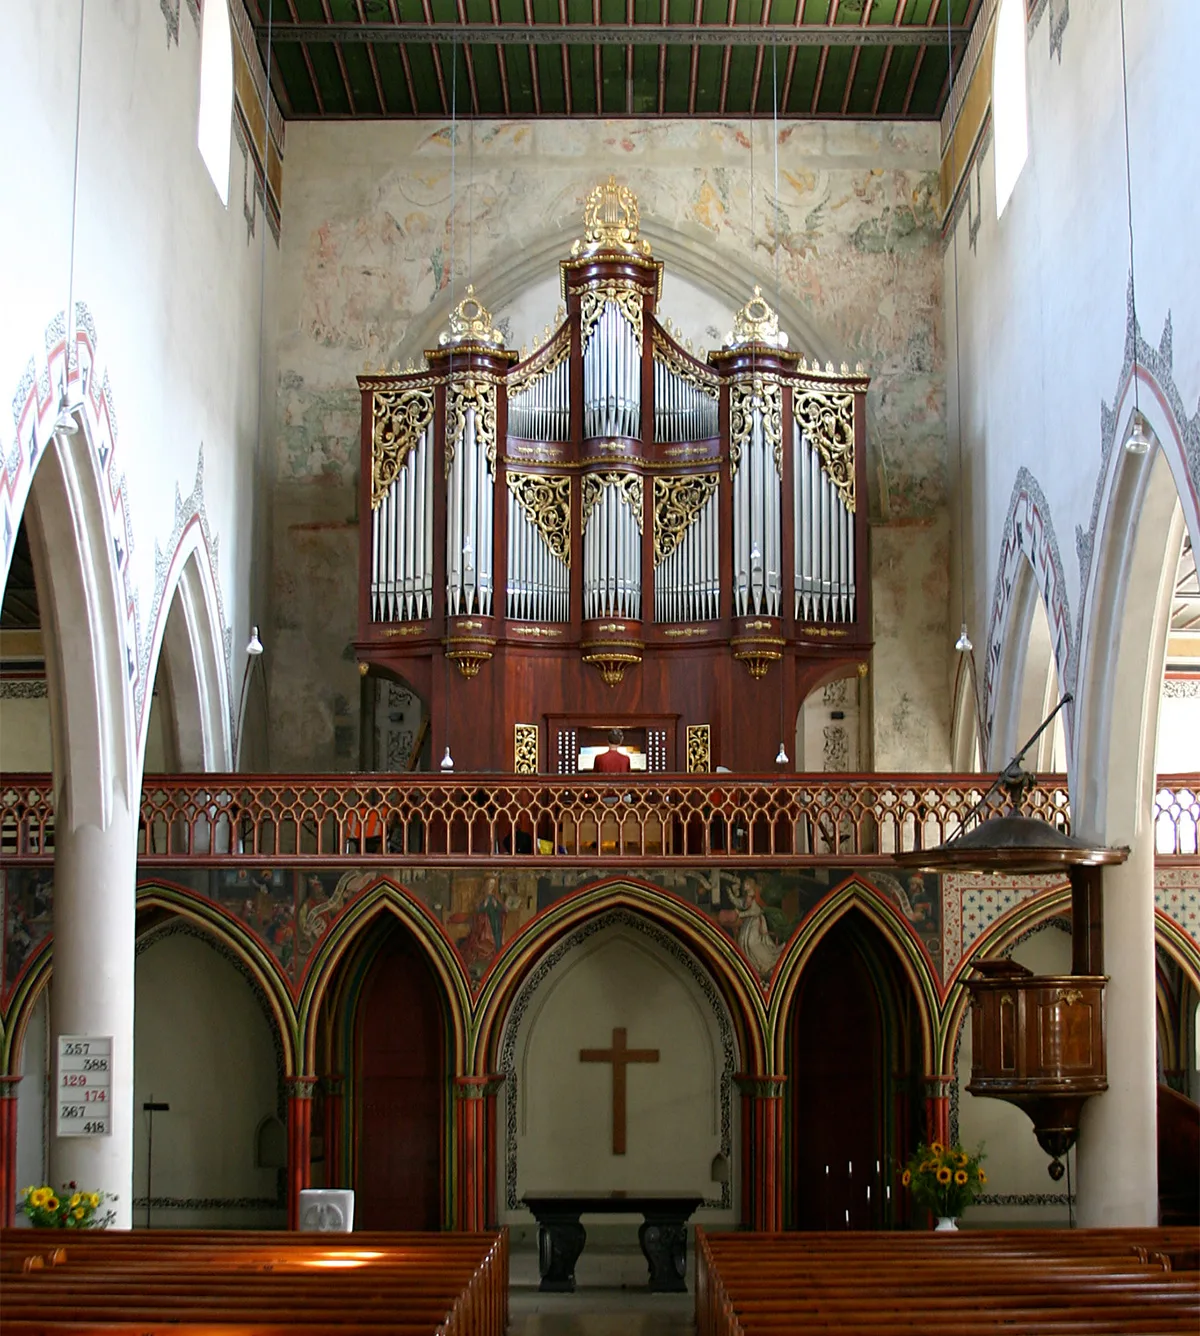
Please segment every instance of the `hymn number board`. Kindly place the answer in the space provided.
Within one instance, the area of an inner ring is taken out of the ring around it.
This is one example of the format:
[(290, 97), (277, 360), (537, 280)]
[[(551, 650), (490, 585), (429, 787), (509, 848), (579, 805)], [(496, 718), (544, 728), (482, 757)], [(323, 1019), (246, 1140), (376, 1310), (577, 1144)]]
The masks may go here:
[(58, 1044), (57, 1103), (56, 1131), (58, 1136), (78, 1137), (111, 1135), (112, 1036), (61, 1035)]

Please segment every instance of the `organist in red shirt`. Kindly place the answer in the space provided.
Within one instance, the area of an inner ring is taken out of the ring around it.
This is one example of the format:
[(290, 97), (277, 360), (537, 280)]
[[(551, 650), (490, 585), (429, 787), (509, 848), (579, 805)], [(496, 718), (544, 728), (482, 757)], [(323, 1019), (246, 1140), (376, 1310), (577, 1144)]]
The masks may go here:
[(598, 773), (628, 773), (631, 769), (631, 761), (629, 756), (620, 749), (624, 736), (623, 731), (619, 729), (611, 729), (608, 734), (609, 747), (604, 751), (596, 754), (593, 765), (594, 771)]

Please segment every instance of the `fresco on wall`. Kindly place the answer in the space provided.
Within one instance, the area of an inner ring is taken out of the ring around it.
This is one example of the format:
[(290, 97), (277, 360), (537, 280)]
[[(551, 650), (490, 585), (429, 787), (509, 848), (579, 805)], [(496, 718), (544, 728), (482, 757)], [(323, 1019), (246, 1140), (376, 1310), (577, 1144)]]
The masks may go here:
[[(549, 858), (543, 866), (504, 868), (248, 868), (138, 869), (141, 890), (177, 887), (217, 907), (248, 929), (276, 961), (297, 995), (318, 948), (347, 911), (382, 881), (402, 888), (439, 925), (459, 957), (473, 988), (478, 988), (498, 954), (540, 912), (583, 888), (611, 884), (622, 872), (556, 865)], [(1061, 888), (1061, 878), (921, 874), (876, 867), (755, 868), (751, 870), (686, 868), (643, 869), (631, 880), (668, 891), (712, 920), (738, 949), (766, 989), (780, 956), (811, 913), (833, 892), (851, 882), (865, 886), (892, 904), (910, 927), (943, 984), (955, 974), (981, 937), (999, 920), (1032, 897)], [(0, 995), (6, 1004), (52, 927), (52, 869), (19, 867), (0, 872), (4, 907), (4, 948), (0, 963)], [(1200, 947), (1200, 870), (1159, 869), (1156, 874), (1156, 908)]]
[[(356, 155), (347, 160), (339, 139), (320, 129), (292, 148), (289, 164), (305, 187), (292, 193), (282, 247), (277, 412), (271, 697), (271, 763), (280, 771), (345, 770), (359, 765), (357, 710), (339, 708), (358, 699), (352, 643), (357, 635), (355, 485), (359, 464), (359, 371), (420, 359), (434, 316), (470, 278), (494, 310), (498, 277), (546, 237), (562, 236), (530, 281), (551, 276), (580, 231), (584, 196), (610, 170), (637, 193), (647, 233), (666, 230), (720, 269), (746, 275), (746, 299), (755, 276), (800, 307), (829, 350), (867, 369), (868, 498), (879, 533), (900, 524), (885, 571), (872, 570), (876, 644), (896, 646), (879, 679), (896, 686), (872, 716), (880, 722), (873, 762), (880, 768), (944, 770), (949, 762), (949, 712), (945, 692), (948, 625), (931, 626), (918, 645), (898, 634), (897, 589), (923, 589), (924, 623), (947, 609), (948, 548), (922, 530), (945, 511), (947, 488), (941, 238), (935, 215), (938, 157), (937, 125), (807, 123), (782, 126), (778, 135), (779, 191), (776, 199), (771, 126), (734, 121), (600, 120), (356, 126)], [(685, 308), (662, 310), (701, 346), (713, 343)], [(552, 318), (555, 293), (537, 324)], [(451, 148), (458, 154), (451, 190)]]
[[(317, 948), (359, 897), (384, 880), (404, 889), (428, 912), (457, 952), (473, 988), (479, 985), (497, 956), (539, 912), (585, 887), (610, 883), (622, 874), (586, 868), (437, 869), (408, 867), (389, 869), (172, 868), (161, 877), (144, 865), (138, 878), (145, 889), (178, 887), (215, 905), (255, 935), (297, 992)], [(936, 876), (875, 870), (863, 876), (848, 868), (766, 869), (652, 870), (639, 874), (635, 881), (652, 884), (674, 895), (714, 921), (741, 953), (765, 986), (789, 940), (815, 907), (831, 892), (853, 879), (864, 883), (898, 907), (937, 967), (942, 954), (940, 902)], [(5, 985), (17, 979), (51, 925), (51, 869), (19, 869), (6, 874)]]
[(41, 943), (48, 937), (52, 929), (52, 897), (53, 871), (47, 867), (10, 868), (0, 873), (3, 888), (4, 932), (4, 949), (0, 964), (0, 996), (7, 999), (27, 964), (31, 961)]

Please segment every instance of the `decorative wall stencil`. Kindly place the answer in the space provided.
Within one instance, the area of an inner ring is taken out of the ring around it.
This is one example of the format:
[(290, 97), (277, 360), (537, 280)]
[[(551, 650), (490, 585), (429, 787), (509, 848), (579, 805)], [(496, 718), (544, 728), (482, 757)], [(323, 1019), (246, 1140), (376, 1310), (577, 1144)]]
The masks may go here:
[(1064, 884), (1063, 879), (1050, 876), (1022, 877), (993, 874), (946, 874), (941, 877), (942, 911), (942, 982), (950, 980), (962, 961), (972, 953), (980, 937), (1003, 916), (1027, 900)]
[(842, 724), (830, 724), (823, 727), (823, 771), (828, 772), (847, 772), (849, 768), (850, 745), (847, 731)]
[(1070, 0), (1052, 0), (1050, 9), (1049, 46), (1051, 56), (1056, 56), (1060, 65), (1062, 60), (1063, 37), (1070, 17)]
[[(1076, 649), (1072, 639), (1072, 626), (1065, 575), (1049, 505), (1036, 479), (1024, 466), (1018, 471), (1002, 535), (998, 567), (989, 621), (984, 676), (984, 740), (990, 745), (994, 720), (998, 670), (1019, 563), (1028, 559), (1046, 608), (1059, 683), (1065, 692), (1073, 689), (1076, 670)], [(1072, 705), (1063, 711), (1068, 754), (1071, 754), (1074, 718)]]
[(1168, 868), (1158, 867), (1155, 871), (1155, 908), (1173, 920), (1200, 949), (1200, 867), (1184, 867)]
[(409, 770), (417, 737), (423, 718), (423, 706), (418, 696), (402, 684), (383, 678), (375, 678), (375, 763), (377, 769), (387, 772), (403, 772)]
[[(697, 959), (672, 936), (640, 916), (618, 908), (595, 917), (557, 944), (528, 976), (514, 1000), (506, 1022), (499, 1055), (498, 1071), (506, 1077), (504, 1085), (505, 1115), (504, 1140), (505, 1208), (518, 1210), (517, 1183), (517, 1118), (520, 1095), (520, 1078), (517, 1061), (517, 1042), (522, 1022), (538, 990), (572, 950), (601, 931), (618, 926), (642, 934), (680, 965), (695, 982), (717, 1021), (722, 1060), (719, 1082), (720, 1126), (720, 1153), (730, 1162), (732, 1153), (732, 1093), (737, 1061), (730, 1016), (709, 975)], [(732, 1206), (732, 1185), (729, 1179), (720, 1184), (720, 1195), (703, 1199), (703, 1207), (729, 1210)]]
[(845, 678), (838, 678), (826, 684), (822, 691), (822, 704), (832, 708), (843, 708), (848, 704), (849, 688), (851, 679)]
[[(140, 618), (137, 594), (132, 581), (129, 559), (133, 551), (133, 530), (124, 475), (117, 472), (118, 421), (108, 373), (99, 360), (94, 320), (85, 302), (75, 302), (75, 348), (70, 359), (70, 383), (80, 399), (86, 437), (104, 481), (104, 514), (107, 542), (113, 554), (117, 583), (122, 595), (124, 661), (140, 745), (145, 681), (140, 675)], [(60, 311), (45, 328), (44, 351), (31, 356), (11, 398), (15, 435), (0, 457), (0, 588), (6, 582), (16, 534), (23, 513), (36, 467), (52, 438), (58, 411), (58, 388), (64, 380), (64, 360), (67, 356), (65, 312)]]
[(1200, 698), (1200, 678), (1168, 678), (1163, 682), (1162, 697), (1170, 699), (1195, 699)]
[(44, 678), (7, 678), (0, 678), (0, 699), (43, 699), (48, 697), (48, 685)]

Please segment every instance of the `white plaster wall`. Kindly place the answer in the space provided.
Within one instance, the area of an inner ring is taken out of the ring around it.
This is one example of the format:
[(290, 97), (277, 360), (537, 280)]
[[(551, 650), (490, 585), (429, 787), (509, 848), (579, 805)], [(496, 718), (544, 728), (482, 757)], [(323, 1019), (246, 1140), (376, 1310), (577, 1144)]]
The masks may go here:
[(1200, 692), (1189, 696), (1165, 695), (1160, 699), (1156, 759), (1156, 769), (1159, 774), (1193, 772), (1200, 768)]
[[(959, 1086), (959, 1143), (973, 1152), (982, 1143), (986, 1154), (987, 1194), (1013, 1198), (1066, 1194), (1066, 1178), (1055, 1184), (1046, 1171), (1050, 1159), (1037, 1143), (1029, 1117), (1015, 1106), (997, 1099), (977, 1097), (967, 1091), (972, 1065), (972, 1039), (969, 1013), (959, 1045), (957, 1071)], [(1067, 1206), (1014, 1201), (993, 1205), (975, 1205), (964, 1218), (979, 1228), (1002, 1228), (1024, 1224), (1048, 1227), (1068, 1224)], [(1071, 943), (1069, 934), (1054, 926), (1045, 926), (1015, 948), (1011, 957), (1037, 974), (1050, 975), (1070, 973)]]
[[(1079, 619), (1081, 595), (1076, 528), (1088, 532), (1101, 455), (1100, 406), (1112, 406), (1124, 357), (1130, 255), (1127, 228), (1119, 15), (1115, 0), (1072, 0), (1059, 60), (1049, 52), (1048, 11), (1030, 34), (1028, 49), (1029, 157), (1002, 218), (997, 221), (991, 140), (971, 175), (974, 215), (980, 220), (974, 246), (965, 207), (957, 222), (963, 438), (966, 455), (968, 624), (979, 652), (989, 617), (1006, 513), (1018, 469), (1027, 466), (1043, 489), (1060, 548), (1073, 624)], [(1200, 85), (1195, 76), (1195, 53), (1200, 42), (1200, 7), (1188, 0), (1164, 0), (1157, 4), (1126, 4), (1137, 314), (1144, 337), (1157, 348), (1168, 316), (1173, 320), (1174, 378), (1187, 413), (1195, 413), (1200, 393), (1200, 284), (1191, 228), (1182, 221), (1200, 215), (1200, 181), (1190, 127), (1200, 122)], [(947, 304), (948, 386), (955, 384), (953, 309)], [(946, 250), (946, 291), (953, 291), (953, 253)]]
[[(204, 501), (212, 533), (219, 541), (219, 574), (226, 618), (244, 638), (254, 545), (263, 218), (251, 238), (243, 211), (243, 153), (233, 143), (229, 208), (222, 206), (196, 146), (200, 36), (186, 4), (181, 7), (178, 44), (170, 43), (160, 5), (141, 0), (86, 5), (74, 294), (95, 319), (98, 364), (108, 370), (120, 430), (112, 472), (124, 475), (133, 532), (131, 567), (143, 646), (153, 634), (150, 619), (156, 586), (163, 574), (155, 549), (172, 539), (176, 493), (191, 494), (201, 445), (204, 451)], [(0, 167), (12, 207), (0, 211), (0, 289), (4, 294), (4, 320), (0, 322), (0, 387), (8, 403), (33, 357), (44, 366), (46, 327), (68, 304), (72, 169), (80, 6), (77, 0), (15, 0), (5, 6), (0, 78)], [(13, 424), (0, 428), (0, 449), (7, 457), (14, 446)], [(268, 300), (278, 251), (267, 237)]]
[[(276, 1197), (277, 1171), (255, 1165), (255, 1133), (262, 1119), (279, 1113), (277, 1059), (267, 1021), (248, 981), (204, 940), (190, 935), (172, 934), (150, 944), (137, 958), (135, 998), (135, 1198), (145, 1198), (149, 1119), (140, 1106), (148, 1100), (170, 1103), (170, 1112), (154, 1115), (153, 1197), (175, 1199), (176, 1205), (153, 1209), (152, 1226), (180, 1228), (283, 1227), (284, 1210), (261, 1202)], [(134, 1209), (134, 1226), (145, 1225), (145, 1205)]]
[[(16, 1170), (18, 1191), (46, 1183), (48, 1170), (47, 1155), (48, 1136), (47, 1109), (50, 1076), (48, 1055), (49, 1048), (48, 991), (43, 989), (31, 1010), (23, 1042), (20, 1070), (21, 1080), (17, 1088), (18, 1108)], [(26, 1217), (17, 1215), (18, 1225), (28, 1222)]]
[[(571, 950), (541, 986), (521, 1025), (516, 1052), (519, 1093), (517, 1111), (517, 1196), (529, 1191), (693, 1190), (715, 1198), (721, 1190), (711, 1179), (713, 1159), (721, 1150), (719, 1084), (723, 1063), (718, 1026), (709, 1003), (681, 966), (648, 940), (618, 927), (605, 930)], [(628, 1048), (659, 1049), (660, 1061), (627, 1066), (627, 1153), (612, 1155), (612, 1066), (579, 1060), (581, 1048), (609, 1049), (614, 1027), (626, 1027)], [(734, 1212), (706, 1208), (694, 1219), (727, 1227), (735, 1221)], [(528, 1212), (501, 1210), (502, 1223), (528, 1224)], [(730, 1172), (735, 1175), (740, 1156), (735, 1134)]]
[(14, 697), (3, 694), (4, 683), (0, 683), (0, 770), (7, 772), (46, 772), (52, 768), (52, 751), (49, 701), (47, 697)]

